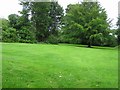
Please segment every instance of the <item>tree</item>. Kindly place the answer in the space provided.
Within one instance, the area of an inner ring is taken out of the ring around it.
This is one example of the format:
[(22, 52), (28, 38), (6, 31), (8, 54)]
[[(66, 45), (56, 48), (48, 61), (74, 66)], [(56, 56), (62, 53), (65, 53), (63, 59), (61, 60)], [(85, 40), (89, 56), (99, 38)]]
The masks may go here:
[(1, 26), (3, 31), (7, 29), (9, 26), (10, 28), (10, 24), (8, 20), (4, 18), (0, 18)]
[(118, 43), (120, 46), (120, 15), (118, 18), (117, 24), (118, 28), (117, 31)]
[(81, 19), (82, 21), (83, 17), (78, 13), (81, 11), (81, 6), (79, 4), (75, 4), (75, 5), (70, 4), (69, 6), (68, 4), (66, 11), (66, 15), (64, 17), (64, 22), (62, 23), (64, 23), (62, 35), (63, 35), (63, 41), (69, 43), (80, 43), (82, 37), (80, 36), (83, 35), (82, 32), (83, 34), (83, 27), (82, 22), (80, 25), (79, 20)]
[(0, 20), (2, 23), (1, 27), (2, 26), (1, 30), (2, 28), (2, 33), (1, 38), (2, 36), (2, 41), (7, 42), (17, 42), (18, 40), (17, 36), (17, 32), (15, 28), (10, 27), (10, 24), (8, 20), (3, 18), (0, 18)]
[(57, 3), (59, 2), (51, 2), (50, 5), (51, 5), (50, 8), (50, 15), (49, 13), (50, 19), (50, 23), (49, 28), (50, 34), (57, 36), (58, 34), (58, 29), (61, 28), (62, 22), (62, 18), (64, 14), (63, 13), (63, 8)]
[(32, 24), (33, 24), (36, 30), (36, 35), (37, 41), (41, 42), (46, 40), (48, 38), (49, 34), (49, 29), (50, 17), (48, 13), (50, 12), (50, 2), (32, 2), (31, 5), (31, 12), (32, 16), (31, 21), (32, 19)]
[(62, 24), (63, 14), (64, 16), (63, 9), (58, 3), (59, 2), (52, 2), (50, 3), (50, 7), (49, 18), (50, 16), (49, 29), (48, 27), (49, 31), (49, 35), (46, 42), (48, 43), (57, 44), (58, 44), (59, 40), (60, 32)]
[[(19, 12), (22, 14), (22, 17), (20, 17), (21, 21), (20, 19), (21, 23), (23, 23), (19, 25), (25, 26), (23, 25), (22, 24), (29, 24), (26, 22), (30, 22), (31, 27), (36, 36), (37, 41), (39, 42), (43, 42), (48, 41), (47, 38), (48, 40), (51, 35), (53, 36), (51, 37), (55, 36), (55, 38), (58, 34), (58, 31), (61, 26), (61, 21), (63, 14), (63, 8), (57, 3), (59, 2), (49, 2), (51, 0), (48, 0), (48, 2), (34, 2), (35, 1), (33, 0), (33, 2), (27, 1), (29, 0), (24, 0), (26, 1), (21, 1), (20, 5), (24, 6), (23, 7), (23, 10)], [(28, 18), (29, 16), (29, 20)]]
[(29, 15), (30, 17), (30, 2), (25, 1), (21, 1), (20, 4), (20, 5), (24, 6), (23, 7), (22, 11), (20, 11), (18, 12), (22, 15), (21, 16), (19, 19), (19, 24), (21, 27), (24, 26), (30, 26), (31, 23), (30, 22)]
[(2, 41), (2, 19), (0, 17), (0, 41)]
[(101, 45), (106, 39), (109, 34), (109, 23), (107, 19), (107, 15), (105, 10), (102, 8), (98, 2), (81, 2), (83, 3), (79, 4), (68, 5), (66, 12), (65, 18), (64, 31), (62, 31), (66, 34), (67, 33), (66, 37), (67, 36), (68, 36), (72, 38), (77, 39), (83, 43), (88, 44), (88, 47), (91, 47), (92, 43)]
[(10, 14), (8, 17), (10, 24), (10, 26), (16, 29), (19, 29), (20, 28), (18, 24), (20, 16), (19, 16), (16, 14)]
[(24, 42), (31, 43), (36, 42), (35, 32), (32, 26), (32, 24), (29, 18), (30, 13), (29, 15), (30, 11), (30, 2), (22, 1), (21, 1), (20, 5), (24, 6), (23, 7), (22, 11), (19, 11), (21, 15), (18, 20), (18, 24), (17, 25), (19, 26), (18, 33), (19, 42)]

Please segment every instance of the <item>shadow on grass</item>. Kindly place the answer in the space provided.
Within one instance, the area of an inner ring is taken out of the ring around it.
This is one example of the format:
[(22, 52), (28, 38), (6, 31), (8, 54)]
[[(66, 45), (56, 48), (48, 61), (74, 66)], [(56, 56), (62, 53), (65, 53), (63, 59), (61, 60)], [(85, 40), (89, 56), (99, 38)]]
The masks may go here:
[(116, 49), (117, 51), (118, 47), (113, 47), (101, 46), (94, 46), (88, 47), (88, 45), (76, 44), (68, 44), (64, 43), (60, 44), (62, 43), (58, 44), (59, 45), (63, 45), (76, 47), (86, 48), (91, 49), (99, 49), (104, 50), (102, 49), (107, 50), (115, 50)]
[(94, 46), (93, 49), (101, 49), (108, 50), (112, 50), (116, 48), (114, 47), (102, 47)]
[(100, 46), (93, 46), (89, 47), (86, 45), (75, 45), (73, 46), (86, 48), (96, 49), (100, 49), (109, 50), (118, 49), (115, 47), (108, 47), (102, 46), (104, 47)]

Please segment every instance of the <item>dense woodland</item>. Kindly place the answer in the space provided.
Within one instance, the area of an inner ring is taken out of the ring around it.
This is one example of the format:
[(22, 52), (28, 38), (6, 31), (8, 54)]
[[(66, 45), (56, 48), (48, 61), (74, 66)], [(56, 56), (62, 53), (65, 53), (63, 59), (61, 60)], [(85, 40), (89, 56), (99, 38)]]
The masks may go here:
[(118, 18), (118, 22), (117, 23), (118, 29), (111, 29), (111, 21), (107, 16), (105, 9), (97, 2), (83, 2), (76, 4), (69, 4), (64, 13), (63, 7), (62, 7), (57, 3), (59, 2), (25, 2), (21, 1), (20, 3), (23, 7), (22, 11), (18, 11), (21, 15), (12, 14), (8, 16), (8, 20), (3, 18), (0, 19), (2, 22), (2, 41), (5, 42), (12, 42), (31, 43), (49, 43), (56, 44), (61, 43), (80, 44), (84, 44), (89, 46), (87, 47), (91, 47), (92, 45), (107, 46), (117, 46), (117, 42), (120, 42), (120, 18)]

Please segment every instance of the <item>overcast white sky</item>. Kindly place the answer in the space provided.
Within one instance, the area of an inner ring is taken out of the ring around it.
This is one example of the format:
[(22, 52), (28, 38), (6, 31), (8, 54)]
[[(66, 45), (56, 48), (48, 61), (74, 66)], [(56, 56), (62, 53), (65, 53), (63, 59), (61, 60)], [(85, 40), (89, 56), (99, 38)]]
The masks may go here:
[[(19, 14), (18, 11), (21, 11), (22, 7), (22, 6), (19, 5), (19, 1), (17, 0), (0, 0), (1, 4), (0, 2), (0, 17), (5, 18), (7, 19), (8, 15), (15, 13), (15, 14)], [(101, 4), (106, 10), (108, 15), (108, 19), (109, 18), (113, 20), (112, 23), (115, 28), (116, 21), (117, 23), (118, 11), (118, 3), (120, 0), (98, 0)], [(75, 3), (79, 3), (78, 2), (83, 0), (58, 0), (59, 3), (62, 7), (63, 5), (64, 10), (67, 6), (67, 5), (71, 3), (71, 4)]]

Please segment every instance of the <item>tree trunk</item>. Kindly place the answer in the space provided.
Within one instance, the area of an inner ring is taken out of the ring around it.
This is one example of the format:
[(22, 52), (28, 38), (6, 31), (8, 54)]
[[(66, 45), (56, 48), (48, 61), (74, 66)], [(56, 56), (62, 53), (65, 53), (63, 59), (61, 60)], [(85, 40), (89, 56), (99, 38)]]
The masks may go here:
[(89, 41), (88, 46), (90, 49), (91, 47), (91, 41)]

